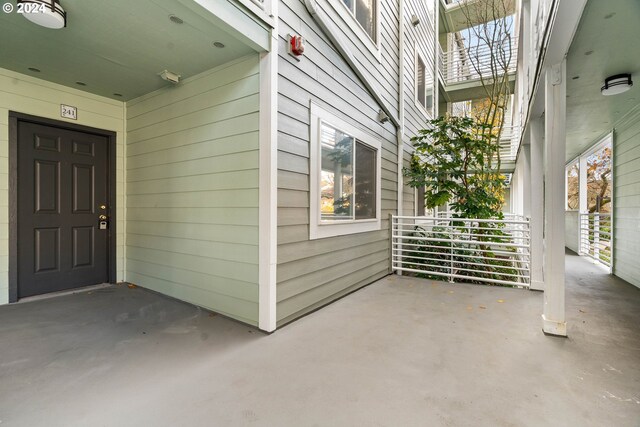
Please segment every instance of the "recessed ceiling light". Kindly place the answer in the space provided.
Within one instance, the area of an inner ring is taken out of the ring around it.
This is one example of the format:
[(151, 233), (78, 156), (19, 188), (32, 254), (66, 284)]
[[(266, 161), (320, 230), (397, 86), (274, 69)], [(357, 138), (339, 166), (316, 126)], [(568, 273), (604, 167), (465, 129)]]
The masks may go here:
[(224, 48), (225, 46), (224, 44), (218, 41), (214, 42), (213, 41), (213, 46), (217, 48)]
[(182, 19), (175, 15), (169, 15), (169, 20), (174, 23), (179, 24), (183, 24), (184, 22)]
[(579, 76), (573, 76), (572, 79), (575, 80), (579, 79), (581, 77)]
[(588, 56), (594, 53), (594, 51), (592, 50), (588, 50), (590, 51), (586, 51), (585, 54), (586, 55)]
[(80, 86), (86, 86), (86, 83), (80, 81), (76, 81), (75, 83)]
[(41, 70), (37, 68), (33, 67), (29, 67), (28, 70), (34, 72), (39, 72), (37, 73), (41, 72)]
[(122, 97), (123, 95), (119, 93), (113, 93), (113, 95), (118, 97)]

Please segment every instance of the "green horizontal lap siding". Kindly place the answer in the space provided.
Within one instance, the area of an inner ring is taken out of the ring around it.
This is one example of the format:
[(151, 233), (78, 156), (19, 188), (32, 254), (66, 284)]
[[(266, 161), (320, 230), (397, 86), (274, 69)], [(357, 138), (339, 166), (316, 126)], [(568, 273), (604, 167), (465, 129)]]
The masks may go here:
[[(278, 196), (277, 325), (284, 324), (388, 274), (389, 258), (388, 215), (397, 211), (397, 153), (395, 128), (391, 123), (381, 124), (377, 119), (379, 106), (312, 19), (301, 0), (279, 2), (280, 18), (278, 100)], [(366, 131), (381, 142), (381, 187), (382, 230), (309, 241), (310, 100), (344, 120)], [(378, 61), (360, 41), (348, 36), (351, 30), (346, 27), (337, 13), (324, 1), (317, 2), (335, 28), (341, 28), (349, 49), (371, 79), (380, 89), (380, 93), (396, 115), (398, 102), (397, 6), (392, 2), (381, 2), (381, 36), (382, 62)], [(304, 34), (306, 45), (304, 57), (299, 63), (286, 53), (286, 37), (288, 33)]]
[(212, 310), (253, 325), (258, 323), (258, 284), (259, 84), (259, 68), (258, 55), (252, 55), (186, 80), (179, 85), (147, 95), (127, 103), (127, 280), (139, 285)]
[(638, 259), (640, 259), (640, 106), (636, 106), (634, 110), (615, 127), (614, 140), (613, 160), (614, 166), (614, 247), (614, 274), (640, 288), (640, 268), (638, 268)]
[[(17, 112), (116, 132), (116, 279), (120, 281), (124, 279), (124, 232), (125, 228), (124, 189), (124, 103), (52, 83), (0, 68), (0, 304), (8, 303), (8, 151), (9, 111)], [(78, 120), (68, 120), (60, 117), (60, 104), (72, 105), (78, 108)]]

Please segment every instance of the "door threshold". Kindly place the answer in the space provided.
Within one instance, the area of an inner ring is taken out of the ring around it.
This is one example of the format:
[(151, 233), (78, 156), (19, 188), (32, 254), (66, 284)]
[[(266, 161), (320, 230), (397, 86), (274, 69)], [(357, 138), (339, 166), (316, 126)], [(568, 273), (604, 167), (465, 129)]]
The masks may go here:
[(27, 297), (19, 299), (16, 303), (25, 303), (47, 299), (61, 296), (70, 295), (78, 293), (82, 293), (105, 288), (112, 286), (112, 284), (108, 283), (103, 283), (101, 284), (93, 285), (77, 288), (49, 293)]

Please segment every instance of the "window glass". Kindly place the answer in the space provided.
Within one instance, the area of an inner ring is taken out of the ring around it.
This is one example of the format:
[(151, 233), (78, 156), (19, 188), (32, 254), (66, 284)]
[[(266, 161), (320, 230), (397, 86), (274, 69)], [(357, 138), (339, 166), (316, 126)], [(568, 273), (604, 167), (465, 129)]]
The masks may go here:
[(321, 129), (321, 157), (320, 196), (320, 220), (325, 221), (375, 219), (377, 212), (377, 197), (376, 193), (377, 183), (377, 150), (357, 140), (353, 137), (322, 122)]
[(355, 196), (355, 219), (371, 219), (376, 217), (376, 151), (373, 149), (357, 141), (356, 146), (356, 163)]
[(362, 27), (373, 41), (376, 41), (376, 0), (342, 0), (343, 2), (351, 12)]
[(419, 103), (426, 109), (427, 105), (426, 100), (426, 77), (425, 75), (426, 71), (426, 67), (421, 57), (417, 55), (417, 77), (416, 75), (417, 83), (416, 81), (417, 87), (417, 98)]
[(320, 193), (321, 201), (320, 207), (322, 220), (353, 220), (353, 154), (354, 138), (338, 130), (323, 124), (321, 130), (321, 162)]
[(356, 19), (365, 30), (370, 37), (375, 41), (375, 0), (356, 0), (356, 8), (355, 15)]

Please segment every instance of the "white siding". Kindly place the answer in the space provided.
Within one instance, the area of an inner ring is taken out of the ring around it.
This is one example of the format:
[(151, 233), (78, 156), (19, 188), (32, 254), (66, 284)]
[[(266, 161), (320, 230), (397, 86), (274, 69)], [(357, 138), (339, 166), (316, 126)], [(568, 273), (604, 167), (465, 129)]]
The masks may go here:
[(614, 274), (640, 288), (640, 269), (637, 262), (640, 258), (640, 106), (636, 105), (635, 109), (628, 114), (626, 118), (616, 125), (614, 136), (613, 160), (614, 168), (614, 244), (613, 248), (614, 252)]
[(178, 87), (168, 87), (127, 103), (127, 280), (139, 285), (212, 310), (257, 326), (258, 316), (258, 187), (259, 66), (257, 53), (185, 80)]
[[(117, 281), (123, 280), (124, 236), (124, 156), (123, 152), (124, 142), (124, 103), (55, 84), (0, 68), (0, 304), (8, 303), (8, 151), (8, 112), (12, 111), (106, 130), (116, 132), (116, 205), (117, 251)], [(60, 118), (60, 103), (78, 107), (78, 120), (69, 120)]]
[(573, 251), (577, 253), (579, 252), (579, 240), (580, 236), (579, 225), (579, 211), (565, 211), (565, 246)]

